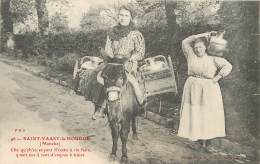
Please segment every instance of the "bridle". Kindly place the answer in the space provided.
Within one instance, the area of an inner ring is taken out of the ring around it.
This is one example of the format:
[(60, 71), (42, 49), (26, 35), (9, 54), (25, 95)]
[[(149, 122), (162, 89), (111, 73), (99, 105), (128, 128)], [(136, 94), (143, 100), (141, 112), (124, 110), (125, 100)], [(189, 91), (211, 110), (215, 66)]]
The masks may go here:
[[(126, 81), (124, 82), (122, 86), (118, 87), (120, 86), (113, 86), (106, 88), (106, 93), (108, 102), (107, 102), (108, 104), (111, 103), (119, 103), (120, 107), (120, 112), (123, 113), (123, 107), (121, 99), (122, 97), (122, 90), (123, 92), (124, 88), (127, 88), (127, 84), (128, 80), (126, 76)], [(118, 63), (106, 63), (110, 65), (115, 65), (119, 66), (120, 65), (124, 67), (124, 73), (127, 74), (127, 72), (124, 66), (124, 64)], [(112, 93), (117, 93), (117, 95), (116, 99), (114, 99), (108, 100), (110, 99), (109, 96), (113, 96)], [(108, 107), (108, 111), (110, 111), (109, 106), (110, 105), (106, 106)], [(112, 95), (109, 95), (110, 94)]]
[[(111, 92), (117, 92), (118, 94), (118, 98), (113, 101), (119, 100), (122, 96), (122, 90), (125, 86), (126, 88), (127, 81), (128, 81), (126, 77), (126, 82), (124, 82), (122, 86), (118, 87), (120, 86), (113, 86), (106, 88), (106, 94), (109, 94)], [(123, 66), (124, 70), (124, 73), (127, 74), (127, 72), (124, 66), (124, 64), (118, 63), (107, 63), (108, 65), (112, 65)]]

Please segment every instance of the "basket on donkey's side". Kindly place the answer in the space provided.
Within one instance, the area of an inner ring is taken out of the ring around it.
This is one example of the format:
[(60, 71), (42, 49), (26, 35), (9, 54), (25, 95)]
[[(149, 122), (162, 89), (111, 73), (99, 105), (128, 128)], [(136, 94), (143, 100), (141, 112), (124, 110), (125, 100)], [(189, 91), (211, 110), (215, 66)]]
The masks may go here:
[(159, 55), (154, 57), (144, 59), (145, 63), (145, 64), (140, 67), (139, 69), (141, 73), (141, 79), (140, 83), (144, 88), (145, 92), (148, 97), (160, 94), (172, 92), (172, 93), (176, 94), (178, 93), (175, 75), (173, 68), (172, 62), (170, 56), (169, 56), (167, 60), (163, 55)]
[[(167, 58), (161, 55), (144, 59), (144, 64), (139, 67), (140, 74), (139, 77), (139, 83), (141, 88), (145, 90), (146, 96), (151, 96), (166, 93), (173, 92), (171, 93), (178, 94), (175, 75), (173, 68), (172, 62), (170, 57)], [(73, 88), (76, 92), (84, 95), (85, 88), (89, 82), (91, 73), (103, 64), (104, 64), (104, 60), (98, 57), (92, 56), (85, 56), (80, 59), (76, 61), (74, 68), (73, 75), (73, 79), (74, 83)]]
[(86, 87), (90, 81), (90, 77), (93, 71), (103, 64), (103, 59), (93, 56), (85, 56), (76, 61), (73, 72), (73, 88), (76, 93), (84, 95), (84, 92)]

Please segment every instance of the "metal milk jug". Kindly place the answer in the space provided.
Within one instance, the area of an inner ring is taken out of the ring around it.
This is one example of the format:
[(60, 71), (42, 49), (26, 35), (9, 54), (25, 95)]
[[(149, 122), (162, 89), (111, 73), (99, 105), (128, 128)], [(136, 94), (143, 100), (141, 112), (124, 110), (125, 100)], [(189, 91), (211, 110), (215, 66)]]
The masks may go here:
[(219, 56), (223, 56), (224, 53), (227, 49), (227, 44), (228, 42), (224, 39), (223, 38), (223, 37), (225, 33), (225, 31), (221, 33), (216, 35), (217, 36), (211, 36), (209, 40), (209, 44), (207, 48), (207, 50), (210, 55)]

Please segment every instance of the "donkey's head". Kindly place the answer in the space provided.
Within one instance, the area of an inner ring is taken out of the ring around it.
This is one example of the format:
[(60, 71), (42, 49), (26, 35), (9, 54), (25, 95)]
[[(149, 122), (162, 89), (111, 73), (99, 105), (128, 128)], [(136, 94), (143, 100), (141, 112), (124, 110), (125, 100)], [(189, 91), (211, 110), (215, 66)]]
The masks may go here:
[(121, 92), (123, 87), (126, 82), (127, 77), (126, 76), (124, 65), (120, 63), (108, 63), (106, 67), (104, 69), (101, 75), (104, 79), (104, 87), (106, 88), (107, 98), (109, 102), (112, 102), (120, 99)]

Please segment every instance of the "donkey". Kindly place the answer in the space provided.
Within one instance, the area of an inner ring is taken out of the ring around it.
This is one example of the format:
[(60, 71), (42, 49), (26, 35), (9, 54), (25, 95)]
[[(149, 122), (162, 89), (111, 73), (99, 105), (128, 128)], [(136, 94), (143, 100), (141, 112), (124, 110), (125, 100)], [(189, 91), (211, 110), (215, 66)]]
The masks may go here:
[(110, 157), (111, 160), (115, 160), (116, 156), (118, 138), (120, 137), (122, 144), (122, 150), (121, 163), (125, 164), (128, 163), (127, 150), (126, 143), (127, 145), (128, 135), (130, 130), (130, 126), (132, 125), (133, 139), (137, 140), (136, 121), (136, 117), (140, 112), (140, 106), (136, 98), (132, 85), (128, 82), (127, 78), (127, 74), (123, 64), (115, 63), (108, 63), (104, 69), (101, 75), (104, 80), (104, 85), (106, 92), (106, 97), (107, 105), (106, 112), (111, 130), (113, 143), (112, 150)]

